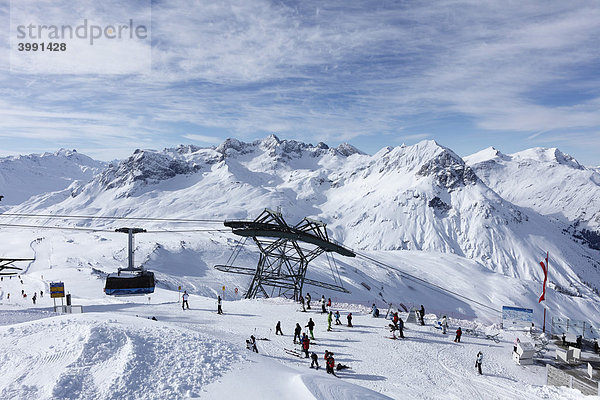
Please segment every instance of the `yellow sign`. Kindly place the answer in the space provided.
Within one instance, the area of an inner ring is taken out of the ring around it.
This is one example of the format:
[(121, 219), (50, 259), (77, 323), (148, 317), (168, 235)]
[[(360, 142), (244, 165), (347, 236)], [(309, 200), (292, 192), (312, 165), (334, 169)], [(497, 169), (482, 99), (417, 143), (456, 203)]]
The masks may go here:
[(180, 291), (181, 290), (181, 286), (178, 286), (178, 290)]
[(223, 285), (222, 290), (225, 291), (225, 286), (224, 287)]
[(50, 283), (50, 297), (53, 298), (60, 298), (65, 297), (64, 284), (63, 282), (58, 282), (54, 283)]

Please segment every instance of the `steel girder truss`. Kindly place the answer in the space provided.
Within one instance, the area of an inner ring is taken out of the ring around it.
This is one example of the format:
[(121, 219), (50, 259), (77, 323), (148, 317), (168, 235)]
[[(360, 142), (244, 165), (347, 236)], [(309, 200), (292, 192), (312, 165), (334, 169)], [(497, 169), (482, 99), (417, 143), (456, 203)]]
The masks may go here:
[(296, 299), (302, 294), (303, 285), (307, 284), (341, 292), (349, 292), (340, 284), (333, 284), (305, 278), (309, 263), (324, 252), (335, 252), (344, 256), (355, 257), (354, 253), (348, 249), (330, 240), (327, 233), (325, 224), (319, 221), (305, 218), (294, 226), (288, 226), (281, 213), (266, 209), (253, 221), (225, 221), (225, 226), (231, 227), (234, 234), (252, 238), (260, 252), (259, 260), (256, 269), (247, 268), (228, 265), (218, 265), (214, 267), (220, 271), (254, 276), (245, 295), (246, 298), (281, 296)]

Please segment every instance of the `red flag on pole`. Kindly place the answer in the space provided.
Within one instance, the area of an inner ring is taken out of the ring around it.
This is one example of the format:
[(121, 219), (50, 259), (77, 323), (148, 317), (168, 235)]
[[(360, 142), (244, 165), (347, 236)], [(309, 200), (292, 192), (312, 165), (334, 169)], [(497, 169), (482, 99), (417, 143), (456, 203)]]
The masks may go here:
[(538, 302), (539, 303), (545, 300), (546, 285), (547, 281), (548, 271), (547, 267), (548, 259), (548, 253), (547, 256), (545, 260), (547, 264), (544, 264), (544, 261), (541, 261), (540, 264), (542, 268), (544, 273), (543, 290)]

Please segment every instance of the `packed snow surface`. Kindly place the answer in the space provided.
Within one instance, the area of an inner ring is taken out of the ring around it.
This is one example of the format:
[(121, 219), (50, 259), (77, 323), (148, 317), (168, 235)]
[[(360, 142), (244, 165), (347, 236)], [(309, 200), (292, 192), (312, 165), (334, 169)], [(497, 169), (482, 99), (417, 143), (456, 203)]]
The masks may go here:
[[(84, 314), (58, 315), (52, 312), (53, 301), (48, 296), (48, 278), (53, 270), (38, 271), (3, 280), (0, 287), (0, 397), (15, 399), (165, 399), (201, 398), (206, 399), (238, 398), (259, 399), (382, 399), (386, 398), (447, 399), (520, 399), (524, 398), (577, 399), (582, 397), (577, 391), (545, 386), (545, 367), (540, 363), (525, 367), (515, 365), (511, 358), (512, 343), (517, 334), (522, 340), (535, 341), (528, 333), (499, 330), (496, 324), (451, 318), (447, 335), (432, 327), (439, 316), (427, 310), (426, 325), (406, 324), (405, 339), (392, 340), (387, 320), (370, 316), (369, 306), (334, 301), (332, 309), (341, 311), (343, 324), (327, 332), (327, 318), (316, 303), (320, 292), (313, 292), (312, 310), (303, 313), (295, 302), (279, 298), (243, 300), (233, 294), (225, 296), (224, 315), (216, 314), (216, 298), (194, 295), (189, 298), (190, 310), (181, 309), (178, 290), (158, 289), (150, 296), (112, 298), (102, 294), (102, 280), (72, 269), (62, 269), (57, 272), (73, 294), (73, 304), (83, 304)], [(301, 351), (293, 342), (293, 328), (298, 322), (305, 332), (309, 317), (316, 321), (315, 338), (309, 350), (318, 353), (321, 370), (310, 369), (308, 360), (289, 353), (284, 350)], [(452, 342), (457, 326), (499, 334), (500, 342), (464, 334), (461, 343)], [(351, 366), (334, 377), (324, 373), (324, 350), (333, 351), (336, 362)], [(483, 376), (477, 375), (473, 360), (478, 351), (484, 352)], [(257, 338), (259, 354), (246, 350), (245, 341), (251, 334)], [(276, 321), (281, 321), (284, 336), (275, 336)], [(353, 327), (345, 326), (348, 312), (353, 314)], [(183, 289), (195, 290), (182, 276)], [(37, 305), (31, 302), (32, 291), (38, 291)], [(79, 286), (85, 288), (85, 298), (77, 296)], [(383, 316), (386, 311), (383, 302), (377, 301)], [(20, 296), (21, 289), (28, 295), (27, 299)], [(431, 304), (444, 308), (432, 298)], [(44, 290), (44, 297), (39, 297), (39, 290)], [(483, 268), (480, 273), (490, 274)]]

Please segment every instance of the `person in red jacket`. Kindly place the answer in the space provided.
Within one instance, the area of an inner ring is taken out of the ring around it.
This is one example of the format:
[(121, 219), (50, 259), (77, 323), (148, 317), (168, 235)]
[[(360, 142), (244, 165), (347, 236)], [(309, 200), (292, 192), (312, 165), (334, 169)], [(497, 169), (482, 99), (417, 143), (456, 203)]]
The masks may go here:
[(335, 365), (335, 361), (333, 355), (333, 353), (329, 353), (329, 357), (327, 359), (327, 366), (326, 370), (328, 374), (329, 373), (335, 375), (334, 369)]
[(302, 348), (305, 354), (305, 358), (309, 358), (309, 354), (308, 352), (310, 345), (310, 341), (306, 333), (303, 334), (302, 343)]
[(461, 327), (458, 327), (457, 331), (456, 332), (456, 336), (454, 340), (454, 342), (456, 342), (460, 343), (461, 335), (462, 337), (462, 332)]
[(398, 329), (398, 325), (399, 317), (397, 312), (394, 312), (393, 317), (393, 322), (396, 328), (397, 329)]

